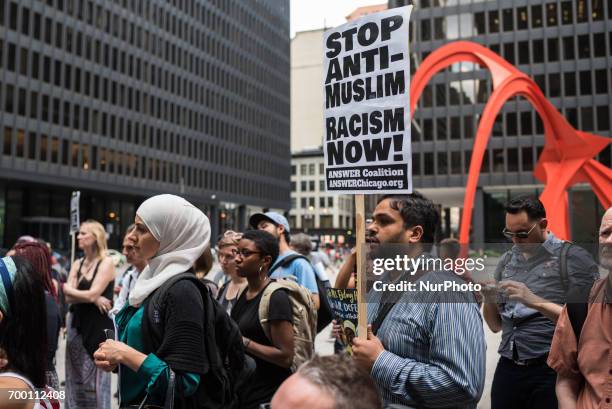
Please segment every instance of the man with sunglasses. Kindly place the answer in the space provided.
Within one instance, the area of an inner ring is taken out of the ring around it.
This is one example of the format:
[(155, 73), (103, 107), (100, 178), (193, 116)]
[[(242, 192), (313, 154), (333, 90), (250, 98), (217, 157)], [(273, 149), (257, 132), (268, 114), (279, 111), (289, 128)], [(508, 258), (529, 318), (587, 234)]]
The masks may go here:
[(494, 332), (502, 331), (502, 340), (498, 351), (501, 357), (496, 369), (491, 390), (491, 409), (498, 409), (556, 409), (555, 383), (556, 374), (546, 363), (557, 320), (565, 303), (568, 290), (573, 287), (591, 285), (598, 277), (598, 267), (589, 253), (578, 246), (563, 242), (547, 231), (548, 223), (544, 207), (539, 199), (529, 196), (523, 196), (511, 200), (506, 207), (505, 227), (502, 234), (513, 241), (513, 248), (502, 257), (495, 271), (496, 284), (486, 286), (488, 290), (483, 292), (485, 299), (483, 315), (490, 329)]

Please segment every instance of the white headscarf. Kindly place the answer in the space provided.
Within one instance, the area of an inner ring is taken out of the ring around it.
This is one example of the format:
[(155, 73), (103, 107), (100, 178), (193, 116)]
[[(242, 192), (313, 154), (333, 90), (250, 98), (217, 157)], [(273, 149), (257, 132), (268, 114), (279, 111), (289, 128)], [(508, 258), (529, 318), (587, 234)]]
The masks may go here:
[(148, 261), (147, 267), (141, 272), (129, 297), (129, 303), (133, 306), (138, 306), (154, 291), (173, 276), (183, 273), (192, 268), (195, 262), (202, 254), (210, 241), (210, 221), (203, 212), (181, 197), (169, 194), (164, 194), (152, 197), (143, 202), (135, 213), (140, 217), (155, 239), (160, 242), (160, 247), (156, 256)]

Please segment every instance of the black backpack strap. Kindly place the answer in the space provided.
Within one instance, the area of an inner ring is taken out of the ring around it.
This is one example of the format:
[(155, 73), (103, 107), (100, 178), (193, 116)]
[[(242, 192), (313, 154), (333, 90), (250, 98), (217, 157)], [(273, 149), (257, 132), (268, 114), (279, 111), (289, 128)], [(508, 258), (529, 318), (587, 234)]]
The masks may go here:
[(560, 276), (561, 282), (566, 293), (568, 292), (569, 288), (568, 262), (568, 254), (570, 247), (574, 244), (568, 241), (564, 241), (560, 253), (559, 262)]
[(576, 288), (569, 291), (567, 296), (568, 302), (566, 306), (568, 317), (575, 335), (577, 346), (579, 341), (581, 332), (588, 313), (588, 302), (592, 286), (585, 286)]
[(279, 268), (285, 268), (289, 266), (294, 260), (299, 259), (303, 259), (309, 262), (308, 258), (300, 254), (291, 254), (283, 259), (278, 263), (275, 264), (268, 272), (268, 276), (271, 276), (274, 271)]

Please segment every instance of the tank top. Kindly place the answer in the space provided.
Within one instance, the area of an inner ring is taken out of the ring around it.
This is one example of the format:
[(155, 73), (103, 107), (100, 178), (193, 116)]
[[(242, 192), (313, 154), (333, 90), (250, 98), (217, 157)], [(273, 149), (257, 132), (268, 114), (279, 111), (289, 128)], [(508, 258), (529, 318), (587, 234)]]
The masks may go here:
[[(60, 405), (59, 401), (55, 400), (43, 399), (35, 401), (33, 409), (59, 409)], [(22, 381), (33, 391), (37, 390), (31, 382), (26, 378), (16, 373), (12, 372), (4, 372), (0, 373), (0, 377), (16, 378)], [(47, 386), (46, 393), (53, 390)]]
[[(91, 357), (98, 348), (99, 344), (105, 340), (104, 329), (113, 329), (113, 322), (108, 316), (101, 314), (95, 303), (80, 303), (72, 305), (73, 318), (72, 325), (78, 332), (81, 335), (84, 347)], [(77, 274), (77, 290), (89, 290), (97, 274), (101, 260), (97, 262), (91, 280), (81, 279), (81, 270), (83, 263), (82, 258)], [(111, 280), (101, 295), (112, 301), (113, 299), (114, 280)]]

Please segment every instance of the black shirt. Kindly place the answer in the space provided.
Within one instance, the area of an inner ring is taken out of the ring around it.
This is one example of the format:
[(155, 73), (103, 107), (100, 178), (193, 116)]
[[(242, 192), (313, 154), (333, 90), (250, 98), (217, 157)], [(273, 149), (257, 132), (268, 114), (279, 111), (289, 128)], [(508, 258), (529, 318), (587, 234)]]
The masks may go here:
[[(244, 391), (242, 409), (258, 409), (260, 404), (269, 402), (276, 391), (283, 381), (291, 375), (290, 369), (281, 367), (251, 355), (256, 363), (257, 367), (248, 391)], [(257, 296), (250, 300), (246, 299), (246, 289), (238, 299), (232, 309), (231, 316), (238, 324), (242, 335), (256, 343), (268, 346), (273, 346), (272, 342), (267, 338), (261, 325), (258, 312), (261, 300), (265, 287)], [(268, 317), (269, 321), (285, 321), (292, 322), (292, 310), (289, 297), (284, 290), (277, 290), (271, 295), (270, 300)]]

